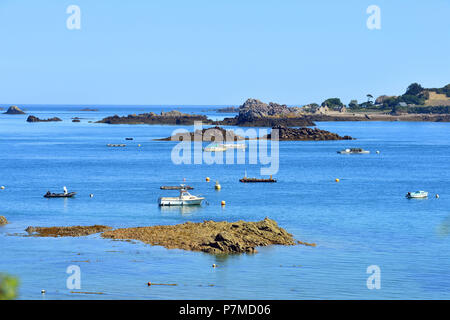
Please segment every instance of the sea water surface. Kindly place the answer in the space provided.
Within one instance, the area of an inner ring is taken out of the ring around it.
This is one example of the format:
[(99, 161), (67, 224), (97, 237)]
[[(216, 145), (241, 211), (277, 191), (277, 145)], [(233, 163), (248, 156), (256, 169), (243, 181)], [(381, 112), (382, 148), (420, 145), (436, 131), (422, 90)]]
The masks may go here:
[[(106, 116), (176, 109), (168, 106), (96, 106), (99, 112), (80, 112), (85, 106), (48, 106), (28, 105), (26, 115), (0, 115), (0, 184), (6, 188), (0, 191), (0, 213), (11, 222), (0, 228), (0, 271), (20, 278), (20, 299), (450, 299), (450, 123), (362, 122), (317, 122), (319, 128), (358, 138), (352, 141), (280, 142), (278, 182), (271, 184), (245, 184), (238, 182), (246, 170), (248, 176), (259, 176), (262, 164), (219, 164), (175, 165), (171, 159), (171, 151), (177, 143), (152, 140), (169, 136), (178, 128), (194, 129), (188, 126), (150, 125), (110, 125), (93, 123)], [(274, 219), (298, 240), (315, 243), (317, 247), (301, 246), (274, 246), (259, 248), (257, 254), (218, 256), (148, 245), (138, 242), (112, 241), (96, 235), (74, 238), (50, 238), (24, 237), (27, 226), (65, 226), (103, 224), (117, 228), (124, 227), (176, 224), (188, 221), (201, 222), (205, 220), (258, 221), (267, 217)], [(191, 193), (204, 195), (209, 203), (197, 208), (158, 208), (158, 196), (172, 193), (160, 190), (159, 186), (181, 184), (183, 180), (196, 188)], [(73, 264), (81, 269), (81, 290), (72, 290), (67, 287), (67, 268)], [(180, 106), (179, 111), (205, 114), (217, 119), (228, 115), (215, 113), (216, 106)], [(79, 193), (74, 199), (46, 199), (42, 196), (47, 190), (60, 191), (63, 186)], [(377, 265), (381, 272), (381, 288), (369, 290), (367, 267)], [(361, 147), (372, 152), (368, 155), (338, 155), (336, 151), (348, 147)], [(405, 198), (406, 191), (427, 190), (431, 195), (426, 200), (409, 200)], [(24, 120), (30, 114), (43, 118), (58, 116), (63, 122), (28, 123)], [(126, 148), (107, 148), (107, 143), (127, 143)], [(174, 286), (146, 286), (148, 282), (178, 284)], [(222, 191), (213, 190), (216, 179), (222, 186)], [(101, 292), (101, 295), (77, 293), (71, 291)], [(80, 123), (71, 123), (72, 116), (82, 118)], [(125, 137), (133, 137), (134, 141), (125, 141)], [(219, 205), (223, 199), (227, 206)]]

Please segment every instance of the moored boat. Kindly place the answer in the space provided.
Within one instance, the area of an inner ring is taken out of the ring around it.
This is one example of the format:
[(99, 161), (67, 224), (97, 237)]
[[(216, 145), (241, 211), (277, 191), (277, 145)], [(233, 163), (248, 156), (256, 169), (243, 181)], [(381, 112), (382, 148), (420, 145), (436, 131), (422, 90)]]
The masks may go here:
[(366, 150), (365, 150), (361, 148), (348, 148), (343, 150), (337, 151), (337, 153), (342, 154), (368, 154), (371, 152)]
[(46, 198), (71, 198), (75, 196), (76, 194), (76, 192), (64, 193), (52, 193), (48, 191), (44, 196)]
[(417, 191), (413, 192), (409, 192), (406, 194), (406, 198), (412, 199), (415, 198), (427, 198), (428, 196), (428, 192), (424, 191)]
[(162, 197), (158, 198), (159, 206), (178, 206), (197, 205), (201, 205), (203, 201), (206, 198), (202, 197), (196, 196), (190, 194), (185, 188), (181, 188), (180, 191), (180, 195), (177, 197)]

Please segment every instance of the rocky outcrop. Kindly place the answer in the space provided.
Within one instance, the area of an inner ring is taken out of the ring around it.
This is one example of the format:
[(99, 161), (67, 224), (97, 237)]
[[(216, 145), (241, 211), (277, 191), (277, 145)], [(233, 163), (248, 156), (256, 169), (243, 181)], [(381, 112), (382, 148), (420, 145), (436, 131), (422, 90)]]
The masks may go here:
[(98, 110), (99, 109), (87, 108), (83, 108), (85, 109), (81, 109), (80, 111), (87, 112), (97, 112)]
[(281, 245), (296, 245), (293, 236), (278, 226), (274, 220), (266, 218), (258, 222), (247, 222), (243, 221), (231, 222), (225, 222), (205, 221), (202, 223), (194, 223), (188, 222), (176, 225), (129, 228), (118, 229), (109, 231), (103, 233), (102, 237), (110, 239), (137, 240), (153, 245), (160, 245), (170, 249), (175, 248), (193, 251), (199, 251), (214, 254), (247, 253), (255, 253), (258, 246), (267, 246), (276, 244)]
[(208, 123), (212, 122), (204, 115), (199, 115), (182, 113), (178, 111), (171, 111), (169, 112), (162, 112), (159, 115), (152, 112), (137, 115), (135, 114), (121, 117), (116, 115), (104, 118), (96, 123), (119, 124), (165, 124), (188, 125), (192, 125), (195, 121), (200, 121), (204, 123)]
[(234, 141), (245, 140), (245, 138), (241, 136), (237, 135), (231, 130), (227, 130), (221, 127), (216, 126), (214, 127), (199, 130), (194, 131), (196, 132), (177, 133), (176, 135), (169, 137), (161, 139), (155, 139), (155, 141), (214, 141), (218, 142), (225, 141)]
[(0, 216), (0, 226), (3, 225), (9, 224), (8, 223), (7, 219), (3, 216)]
[(111, 227), (100, 225), (96, 225), (92, 226), (80, 226), (58, 227), (34, 227), (30, 226), (25, 230), (28, 234), (32, 236), (45, 237), (73, 237), (86, 236), (92, 234), (103, 232), (112, 229)]
[(215, 122), (214, 124), (223, 125), (250, 126), (259, 126), (263, 127), (279, 125), (292, 126), (311, 126), (315, 124), (307, 118), (301, 113), (300, 113), (298, 108), (286, 106), (271, 102), (268, 104), (262, 102), (256, 99), (248, 99), (243, 105), (239, 107), (239, 114), (233, 118), (226, 118), (223, 120)]
[(228, 107), (217, 109), (217, 112), (222, 113), (235, 113), (239, 112), (239, 107), (235, 107), (231, 106), (232, 107)]
[(19, 108), (20, 107), (14, 106), (10, 106), (6, 112), (3, 114), (9, 114), (13, 115), (20, 114), (24, 114), (26, 113)]
[[(305, 127), (297, 129), (298, 128), (290, 128), (283, 126), (276, 126), (271, 129), (273, 130), (278, 130), (278, 141), (313, 141), (336, 140), (353, 140), (353, 138), (349, 136), (341, 136), (335, 133), (330, 132), (325, 130), (321, 130), (317, 128), (309, 128)], [(260, 138), (263, 139), (272, 139), (272, 133)]]
[(29, 122), (56, 122), (63, 121), (60, 118), (56, 117), (51, 118), (47, 119), (41, 119), (32, 115), (30, 115), (27, 119), (26, 121)]

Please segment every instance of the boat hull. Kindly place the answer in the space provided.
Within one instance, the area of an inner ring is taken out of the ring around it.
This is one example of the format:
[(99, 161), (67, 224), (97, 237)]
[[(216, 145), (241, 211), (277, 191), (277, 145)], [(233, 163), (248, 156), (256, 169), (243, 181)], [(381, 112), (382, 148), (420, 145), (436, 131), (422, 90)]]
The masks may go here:
[(76, 192), (70, 192), (72, 193), (62, 194), (64, 193), (59, 194), (53, 193), (49, 194), (45, 194), (44, 197), (47, 198), (71, 198), (75, 196), (76, 194)]
[(188, 200), (173, 198), (172, 199), (168, 198), (159, 198), (159, 206), (190, 206), (201, 205), (204, 199), (202, 198), (200, 199)]

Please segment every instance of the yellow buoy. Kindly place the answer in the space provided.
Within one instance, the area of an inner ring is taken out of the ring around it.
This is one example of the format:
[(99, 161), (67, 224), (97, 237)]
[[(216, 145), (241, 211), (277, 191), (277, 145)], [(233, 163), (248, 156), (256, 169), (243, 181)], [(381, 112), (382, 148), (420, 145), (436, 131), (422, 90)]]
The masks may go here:
[(6, 188), (3, 186), (1, 186), (0, 189), (4, 190)]
[(211, 266), (214, 268), (218, 267), (218, 265), (214, 264)]
[(335, 182), (339, 182), (341, 180), (337, 178), (336, 177)]
[(138, 144), (138, 147), (141, 147), (141, 144)]
[(221, 186), (218, 181), (216, 181), (215, 188), (216, 190), (220, 190), (221, 188)]
[(221, 201), (221, 205), (224, 206), (225, 206), (226, 202), (225, 201)]
[(205, 182), (210, 182), (210, 178), (208, 177), (207, 176), (205, 180), (207, 181)]

